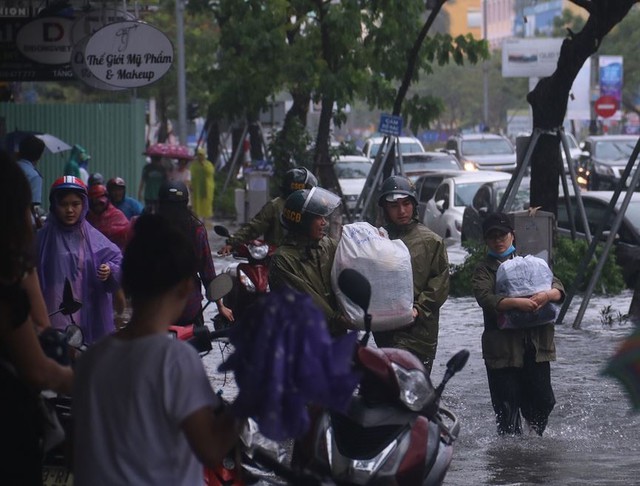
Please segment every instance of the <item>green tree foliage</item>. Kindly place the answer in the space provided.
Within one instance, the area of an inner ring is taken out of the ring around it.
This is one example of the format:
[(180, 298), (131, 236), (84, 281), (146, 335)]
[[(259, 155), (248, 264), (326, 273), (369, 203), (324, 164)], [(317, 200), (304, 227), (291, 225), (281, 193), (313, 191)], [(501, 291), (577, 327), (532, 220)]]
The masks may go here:
[[(440, 100), (444, 109), (432, 125), (445, 128), (462, 128), (473, 127), (482, 119), (483, 103), (482, 91), (483, 87), (483, 67), (479, 65), (464, 64), (466, 65), (449, 64), (439, 68), (416, 84), (413, 90)], [(528, 90), (528, 80), (524, 78), (503, 78), (501, 72), (501, 51), (494, 51), (488, 63), (489, 73), (489, 98), (491, 100), (489, 125), (493, 131), (506, 130), (507, 111), (513, 109), (527, 109), (525, 97)]]

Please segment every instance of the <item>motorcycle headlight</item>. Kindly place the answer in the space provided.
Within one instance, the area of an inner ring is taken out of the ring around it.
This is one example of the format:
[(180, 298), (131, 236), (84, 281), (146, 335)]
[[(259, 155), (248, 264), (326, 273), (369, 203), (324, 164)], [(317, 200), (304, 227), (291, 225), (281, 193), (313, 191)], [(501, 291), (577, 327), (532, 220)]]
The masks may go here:
[(250, 254), (253, 259), (260, 260), (265, 259), (268, 254), (269, 246), (265, 244), (265, 245), (256, 246), (252, 245), (248, 245), (248, 249)]
[(397, 379), (400, 391), (400, 399), (411, 411), (421, 411), (432, 397), (433, 393), (433, 388), (424, 372), (416, 369), (408, 370), (395, 363), (391, 364)]
[(606, 164), (594, 164), (594, 171), (598, 174), (606, 176), (614, 176), (614, 172), (612, 167)]
[(239, 270), (238, 273), (238, 278), (241, 284), (245, 287), (247, 291), (251, 292), (255, 292), (256, 288), (254, 284), (248, 276), (243, 271)]

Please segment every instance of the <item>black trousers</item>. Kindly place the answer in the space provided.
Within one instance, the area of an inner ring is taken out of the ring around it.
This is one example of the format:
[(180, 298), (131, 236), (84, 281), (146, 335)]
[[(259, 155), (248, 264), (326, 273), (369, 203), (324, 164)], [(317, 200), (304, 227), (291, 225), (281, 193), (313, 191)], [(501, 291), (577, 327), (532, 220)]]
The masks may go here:
[(497, 369), (487, 369), (489, 388), (499, 434), (522, 434), (521, 415), (525, 418), (536, 433), (541, 436), (546, 428), (549, 416), (555, 405), (555, 399), (551, 384), (549, 362), (536, 363), (534, 348), (528, 348), (525, 353), (523, 368), (512, 367)]

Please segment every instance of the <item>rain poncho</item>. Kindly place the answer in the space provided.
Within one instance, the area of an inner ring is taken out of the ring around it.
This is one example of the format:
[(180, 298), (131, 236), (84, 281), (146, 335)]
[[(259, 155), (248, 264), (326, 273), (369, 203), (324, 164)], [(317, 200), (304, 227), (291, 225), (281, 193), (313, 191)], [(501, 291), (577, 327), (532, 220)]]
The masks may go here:
[(90, 224), (104, 235), (122, 250), (126, 243), (130, 225), (129, 221), (122, 211), (113, 206), (105, 196), (103, 200), (106, 200), (107, 206), (103, 212), (98, 214), (91, 211), (87, 214), (87, 220)]
[(323, 314), (309, 296), (287, 286), (267, 294), (249, 308), (239, 323), (232, 328), (230, 339), (235, 351), (227, 361), (221, 365), (220, 370), (233, 370), (239, 393), (233, 405), (234, 412), (241, 417), (252, 417), (258, 423), (261, 433), (272, 440), (280, 440), (299, 437), (309, 429), (310, 421), (306, 406), (311, 403), (344, 412), (359, 380), (358, 375), (352, 371), (352, 361), (355, 350), (357, 333), (351, 333), (333, 340), (328, 333)]
[[(52, 206), (45, 225), (38, 233), (38, 273), (45, 302), (49, 313), (57, 311), (62, 300), (65, 278), (68, 278), (72, 286), (74, 297), (82, 303), (82, 308), (72, 316), (83, 330), (85, 341), (88, 345), (114, 330), (112, 299), (111, 293), (120, 287), (122, 254), (118, 247), (85, 220), (88, 209), (88, 200), (86, 194), (78, 193), (83, 201), (83, 211), (76, 225), (68, 226), (59, 221)], [(64, 329), (70, 322), (69, 317), (59, 313), (50, 317), (53, 328)], [(104, 263), (110, 267), (112, 273), (104, 283), (97, 278), (98, 267)]]
[(209, 161), (202, 154), (198, 154), (197, 159), (193, 161), (190, 167), (191, 177), (191, 202), (193, 210), (197, 216), (201, 219), (209, 218), (213, 216), (213, 205), (215, 185), (214, 177), (215, 171), (214, 165)]

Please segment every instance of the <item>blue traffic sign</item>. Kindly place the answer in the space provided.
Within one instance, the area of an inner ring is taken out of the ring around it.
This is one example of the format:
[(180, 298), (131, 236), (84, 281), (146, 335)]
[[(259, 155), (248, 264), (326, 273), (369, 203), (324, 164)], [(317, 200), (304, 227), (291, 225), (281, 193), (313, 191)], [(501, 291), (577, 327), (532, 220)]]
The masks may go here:
[(381, 114), (378, 132), (385, 135), (397, 136), (401, 136), (403, 122), (402, 121), (402, 117), (385, 114)]

